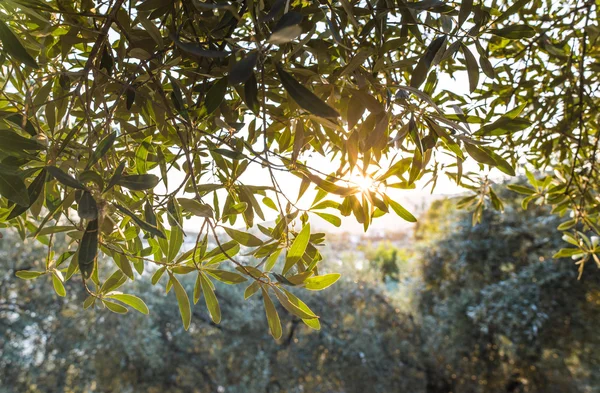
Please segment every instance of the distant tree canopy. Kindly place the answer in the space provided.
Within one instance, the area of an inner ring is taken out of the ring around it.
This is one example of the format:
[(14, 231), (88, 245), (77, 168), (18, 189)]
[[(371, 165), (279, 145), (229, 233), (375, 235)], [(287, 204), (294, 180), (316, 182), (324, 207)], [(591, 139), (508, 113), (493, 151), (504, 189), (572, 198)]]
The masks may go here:
[[(0, 218), (3, 226), (16, 228), (23, 239), (34, 238), (49, 247), (43, 268), (19, 272), (18, 277), (29, 279), (50, 274), (57, 294), (65, 295), (64, 283), (80, 271), (87, 294), (85, 308), (98, 303), (119, 314), (128, 311), (124, 304), (145, 313), (148, 307), (139, 298), (116, 291), (151, 264), (155, 284), (166, 274), (166, 289), (175, 291), (184, 326), (191, 324), (190, 300), (176, 275), (195, 274), (194, 304), (202, 297), (216, 324), (222, 319), (212, 280), (233, 284), (249, 282), (245, 297), (261, 291), (272, 336), (281, 337), (281, 326), (273, 299), (314, 329), (320, 328), (318, 317), (285, 286), (302, 286), (310, 290), (325, 289), (340, 276), (319, 272), (321, 234), (311, 233), (309, 221), (313, 214), (340, 226), (340, 215), (353, 216), (367, 229), (373, 219), (391, 211), (412, 222), (415, 217), (385, 193), (388, 188), (411, 188), (422, 178), (434, 186), (442, 175), (475, 192), (460, 204), (473, 206), (476, 223), (487, 200), (498, 210), (503, 206), (484, 171), (492, 167), (512, 176), (518, 163), (541, 171), (553, 169), (553, 176), (514, 188), (534, 201), (554, 205), (554, 212), (573, 216), (559, 227), (572, 247), (559, 254), (576, 258), (582, 270), (586, 261), (597, 261), (598, 230), (597, 126), (598, 52), (596, 43), (600, 33), (595, 2), (571, 1), (462, 2), (385, 0), (309, 2), (283, 0), (226, 2), (157, 0), (71, 1), (11, 0), (0, 3), (0, 40), (2, 47), (0, 78)], [(192, 215), (201, 219), (194, 248), (180, 254), (184, 236), (183, 221)], [(293, 195), (276, 180), (279, 172), (296, 174), (301, 190)], [(298, 201), (312, 185), (319, 191), (309, 208), (300, 207)], [(53, 247), (53, 236), (65, 231), (71, 244), (68, 250)], [(279, 215), (273, 226), (254, 224), (265, 217), (263, 209), (273, 209)], [(265, 178), (252, 184), (247, 175), (250, 167), (261, 167)], [(480, 174), (462, 173), (465, 160), (473, 160), (480, 165)], [(322, 156), (336, 169), (319, 168), (311, 158)], [(251, 265), (240, 257), (240, 248), (261, 262)], [(260, 231), (259, 235), (230, 228), (238, 223)], [(459, 89), (448, 86), (455, 75)], [(284, 261), (272, 273), (280, 255)], [(220, 240), (224, 230), (231, 240)]]
[[(300, 317), (285, 312), (281, 303), (275, 306), (281, 312), (282, 338), (272, 341), (264, 325), (262, 298), (256, 297), (240, 302), (244, 287), (215, 283), (220, 302), (225, 305), (222, 325), (213, 324), (205, 308), (195, 307), (189, 331), (185, 335), (172, 299), (147, 280), (135, 280), (127, 289), (147, 300), (151, 314), (113, 315), (99, 308), (81, 313), (78, 299), (85, 295), (82, 285), (73, 285), (64, 298), (49, 295), (46, 286), (37, 281), (15, 280), (13, 273), (46, 258), (46, 248), (38, 243), (21, 244), (15, 232), (8, 233), (0, 247), (0, 308), (0, 393), (111, 392), (155, 392), (300, 393), (304, 392), (521, 393), (600, 392), (600, 337), (596, 332), (600, 321), (600, 274), (587, 274), (578, 282), (576, 269), (564, 261), (544, 258), (561, 247), (560, 233), (554, 229), (560, 220), (538, 205), (523, 214), (516, 197), (496, 187), (506, 206), (504, 214), (486, 209), (479, 224), (472, 226), (470, 213), (456, 210), (453, 201), (439, 201), (418, 221), (425, 225), (422, 241), (409, 244), (407, 249), (397, 249), (398, 255), (411, 252), (411, 262), (401, 264), (398, 285), (390, 285), (387, 263), (364, 266), (343, 236), (331, 235), (324, 251), (323, 268), (338, 267), (344, 277), (328, 290), (315, 293), (305, 300), (322, 318), (323, 329), (318, 332), (302, 324)], [(393, 245), (382, 241), (382, 247), (366, 246), (364, 256), (372, 262), (385, 261)], [(193, 289), (195, 276), (181, 276), (181, 284), (188, 290)], [(302, 294), (303, 288), (291, 288), (291, 293)], [(439, 234), (427, 229), (439, 226)], [(61, 242), (65, 234), (58, 234), (56, 241)]]

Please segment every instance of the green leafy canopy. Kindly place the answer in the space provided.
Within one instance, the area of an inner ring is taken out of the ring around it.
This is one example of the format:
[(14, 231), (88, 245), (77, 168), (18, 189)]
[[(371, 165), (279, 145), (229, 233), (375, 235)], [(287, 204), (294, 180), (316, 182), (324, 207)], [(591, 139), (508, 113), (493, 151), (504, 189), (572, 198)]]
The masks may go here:
[[(577, 213), (558, 229), (568, 231), (582, 252), (562, 253), (598, 262), (596, 242), (588, 232), (598, 233), (597, 113), (595, 92), (598, 82), (596, 42), (600, 34), (594, 2), (569, 1), (561, 5), (538, 0), (513, 2), (350, 0), (328, 3), (280, 0), (220, 2), (188, 0), (96, 1), (13, 0), (0, 3), (0, 211), (0, 225), (17, 229), (23, 239), (32, 237), (52, 248), (52, 235), (65, 232), (70, 247), (57, 253), (75, 252), (70, 263), (58, 267), (49, 249), (45, 274), (52, 274), (54, 287), (61, 297), (73, 277), (81, 277), (90, 297), (84, 302), (124, 314), (128, 309), (113, 299), (146, 314), (145, 303), (129, 294), (113, 294), (128, 282), (152, 266), (152, 284), (165, 283), (168, 292), (173, 286), (185, 327), (190, 327), (192, 313), (188, 294), (175, 275), (195, 273), (194, 305), (202, 295), (214, 323), (222, 319), (215, 280), (232, 285), (249, 281), (247, 297), (261, 290), (272, 335), (282, 334), (273, 298), (314, 327), (318, 325), (307, 305), (284, 290), (289, 285), (318, 291), (332, 284), (339, 276), (319, 270), (321, 234), (311, 233), (309, 221), (315, 216), (341, 226), (340, 216), (352, 216), (367, 229), (375, 218), (391, 212), (410, 222), (417, 218), (386, 193), (389, 188), (412, 189), (417, 181), (435, 186), (441, 175), (476, 193), (460, 203), (474, 208), (474, 223), (487, 203), (500, 210), (502, 206), (486, 173), (493, 168), (513, 176), (518, 160), (539, 171), (554, 169), (555, 177), (532, 181), (533, 190), (515, 187), (530, 200), (552, 204), (558, 214)], [(180, 254), (186, 232), (185, 220), (193, 215), (200, 222), (195, 247)], [(294, 196), (275, 179), (284, 171), (298, 176), (300, 193)], [(308, 207), (299, 202), (311, 186), (317, 197)], [(321, 156), (331, 162), (331, 168), (315, 167), (311, 156)], [(253, 184), (247, 174), (259, 167), (265, 178)], [(266, 225), (264, 207), (278, 213), (274, 223)], [(469, 88), (448, 89), (448, 76)], [(367, 188), (355, 181), (357, 175), (369, 178)], [(286, 256), (281, 270), (276, 262), (279, 255)], [(34, 272), (17, 275), (29, 279), (39, 276)], [(468, 165), (480, 169), (477, 173), (462, 170)]]

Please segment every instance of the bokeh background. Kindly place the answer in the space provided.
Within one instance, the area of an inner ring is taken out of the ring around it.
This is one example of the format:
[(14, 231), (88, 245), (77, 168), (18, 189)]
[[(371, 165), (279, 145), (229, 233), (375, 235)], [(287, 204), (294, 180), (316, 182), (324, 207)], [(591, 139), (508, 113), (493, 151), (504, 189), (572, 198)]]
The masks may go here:
[[(30, 281), (15, 279), (15, 271), (42, 266), (47, 249), (29, 239), (24, 244), (15, 233), (3, 230), (0, 249), (0, 393), (27, 392), (220, 392), (243, 393), (266, 392), (405, 392), (418, 393), (557, 392), (600, 393), (600, 274), (591, 270), (578, 282), (576, 268), (568, 259), (555, 260), (551, 257), (561, 244), (557, 218), (537, 205), (523, 211), (516, 196), (498, 189), (505, 202), (505, 212), (485, 211), (481, 224), (472, 225), (470, 212), (456, 210), (453, 198), (429, 199), (417, 225), (408, 228), (402, 223), (364, 234), (353, 231), (329, 233), (322, 272), (342, 272), (342, 280), (322, 292), (302, 292), (302, 299), (321, 317), (322, 329), (314, 332), (281, 308), (283, 335), (277, 342), (269, 335), (260, 295), (242, 301), (245, 285), (231, 286), (216, 284), (224, 319), (219, 326), (212, 323), (202, 302), (195, 306), (189, 332), (183, 330), (174, 293), (165, 294), (165, 280), (152, 287), (148, 275), (137, 279), (129, 292), (144, 298), (150, 309), (148, 317), (132, 311), (120, 316), (98, 308), (83, 310), (84, 290), (76, 277), (67, 283), (67, 297), (61, 298), (54, 293), (49, 278)], [(186, 289), (191, 293), (194, 282), (182, 276)]]

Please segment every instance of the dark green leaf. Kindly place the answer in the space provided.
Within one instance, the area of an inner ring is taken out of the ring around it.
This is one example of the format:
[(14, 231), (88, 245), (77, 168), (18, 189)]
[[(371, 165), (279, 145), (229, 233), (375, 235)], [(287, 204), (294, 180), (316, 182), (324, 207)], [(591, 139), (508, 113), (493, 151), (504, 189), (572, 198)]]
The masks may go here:
[(468, 18), (470, 14), (473, 7), (473, 0), (462, 0), (461, 3), (460, 7), (458, 23), (458, 27), (461, 27)]
[(208, 115), (216, 110), (220, 105), (223, 100), (227, 90), (228, 83), (227, 78), (221, 78), (220, 80), (216, 81), (208, 91), (206, 95), (204, 104)]
[(410, 86), (414, 88), (418, 88), (425, 81), (428, 72), (434, 60), (438, 54), (443, 49), (446, 42), (446, 36), (444, 35), (433, 40), (426, 50), (425, 54), (421, 58), (412, 73)]
[(89, 280), (94, 270), (95, 263), (98, 247), (98, 220), (94, 220), (89, 222), (88, 223), (86, 229), (80, 242), (78, 253), (78, 258), (79, 268), (84, 278)]
[(24, 150), (32, 151), (36, 151), (44, 149), (44, 146), (37, 142), (36, 140), (23, 137), (15, 132), (7, 130), (0, 130), (0, 150), (8, 152), (16, 152), (18, 153)]
[(125, 161), (122, 161), (115, 170), (115, 171), (104, 191), (108, 191), (110, 189), (115, 185), (118, 183), (122, 176), (126, 163)]
[(142, 191), (154, 188), (158, 183), (159, 179), (156, 175), (150, 174), (145, 174), (141, 175), (130, 175), (122, 176), (117, 180), (116, 184), (134, 191)]
[(267, 42), (278, 45), (284, 44), (296, 38), (302, 33), (302, 29), (299, 24), (302, 22), (302, 14), (292, 11), (291, 11), (284, 14), (278, 22)]
[(512, 25), (507, 27), (499, 29), (493, 29), (489, 31), (490, 33), (504, 38), (511, 39), (533, 38), (537, 32), (531, 27), (526, 25)]
[(206, 49), (201, 45), (196, 43), (181, 42), (177, 37), (172, 37), (174, 42), (178, 48), (190, 55), (197, 57), (214, 58), (222, 58), (227, 57), (230, 53), (228, 52)]
[(87, 191), (84, 191), (82, 196), (78, 203), (78, 214), (81, 219), (94, 220), (98, 217), (98, 213), (97, 204), (91, 193)]
[(139, 227), (145, 231), (150, 233), (150, 234), (158, 236), (158, 237), (166, 239), (166, 237), (162, 231), (156, 227), (151, 225), (137, 217), (133, 212), (126, 208), (118, 204), (114, 206), (124, 214), (130, 217)]
[(4, 22), (0, 19), (0, 40), (2, 43), (2, 50), (7, 53), (15, 59), (24, 64), (33, 68), (38, 69), (39, 67), (35, 60), (26, 50), (17, 37)]
[(462, 45), (461, 48), (465, 57), (466, 65), (468, 74), (470, 90), (471, 93), (475, 91), (477, 87), (479, 79), (479, 67), (477, 61), (472, 53), (466, 45)]
[(72, 188), (84, 190), (86, 188), (80, 182), (70, 175), (59, 168), (54, 166), (47, 166), (46, 168), (49, 174), (52, 176), (62, 184)]
[(475, 145), (465, 142), (464, 144), (467, 152), (470, 156), (478, 162), (489, 165), (494, 166), (497, 164), (493, 157), (484, 150)]
[(234, 65), (231, 70), (228, 77), (229, 79), (229, 83), (233, 85), (246, 82), (250, 78), (253, 73), (258, 57), (258, 51), (253, 51), (248, 54), (241, 60)]
[(20, 206), (25, 208), (29, 208), (30, 202), (28, 190), (23, 180), (19, 176), (10, 174), (4, 173), (0, 171), (0, 195), (15, 203)]
[(113, 132), (107, 136), (103, 139), (98, 144), (96, 148), (91, 156), (86, 168), (90, 168), (93, 165), (104, 156), (113, 145), (115, 141), (117, 136), (116, 132)]
[(338, 112), (327, 104), (304, 86), (297, 81), (278, 64), (277, 65), (277, 71), (284, 88), (299, 106), (308, 111), (318, 116), (326, 118), (336, 118), (340, 116)]

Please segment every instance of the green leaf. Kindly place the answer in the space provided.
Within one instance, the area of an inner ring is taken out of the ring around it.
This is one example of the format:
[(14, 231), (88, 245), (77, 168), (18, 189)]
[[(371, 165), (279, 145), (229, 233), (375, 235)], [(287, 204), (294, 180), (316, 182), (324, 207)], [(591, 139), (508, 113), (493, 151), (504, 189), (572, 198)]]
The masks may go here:
[(181, 284), (174, 275), (170, 275), (170, 281), (174, 289), (183, 323), (185, 330), (188, 330), (191, 322), (191, 308), (188, 296), (185, 290)]
[(153, 275), (151, 279), (151, 281), (152, 285), (156, 285), (166, 270), (166, 267), (163, 266), (157, 270), (156, 271)]
[(16, 271), (15, 275), (20, 278), (23, 279), (27, 280), (34, 279), (46, 273), (43, 272), (33, 271), (26, 270)]
[(329, 193), (342, 196), (347, 196), (355, 194), (361, 191), (359, 187), (348, 187), (340, 186), (327, 180), (323, 180), (318, 176), (307, 172), (303, 174), (308, 178), (314, 183), (321, 189), (326, 192)]
[(322, 290), (330, 286), (334, 283), (342, 276), (338, 273), (329, 274), (318, 276), (309, 277), (305, 281), (305, 288), (309, 290), (317, 291)]
[(504, 38), (511, 39), (533, 38), (536, 34), (536, 30), (531, 27), (526, 25), (512, 25), (507, 27), (499, 29), (493, 29), (489, 30), (490, 33)]
[(301, 260), (305, 252), (310, 239), (310, 225), (308, 222), (301, 230), (295, 238), (291, 246), (287, 252), (285, 264), (283, 271), (284, 275), (297, 263)]
[(127, 87), (126, 92), (126, 109), (129, 110), (130, 110), (133, 105), (135, 101), (136, 94), (136, 90), (135, 89), (131, 87)]
[(222, 156), (227, 157), (234, 160), (238, 160), (246, 158), (246, 157), (243, 153), (227, 149), (223, 149), (219, 148), (220, 149), (212, 149), (211, 151)]
[(417, 219), (408, 211), (397, 202), (393, 200), (385, 195), (384, 194), (384, 199), (387, 204), (391, 207), (398, 216), (405, 220), (409, 222), (417, 222)]
[(227, 90), (228, 82), (227, 78), (222, 78), (215, 82), (208, 91), (206, 95), (204, 104), (208, 115), (214, 112), (218, 108), (223, 100)]
[(130, 175), (122, 176), (117, 180), (116, 184), (134, 191), (142, 191), (154, 188), (158, 183), (159, 179), (156, 175), (150, 174), (143, 174), (139, 175)]
[(124, 284), (127, 280), (127, 276), (120, 270), (116, 270), (102, 285), (100, 291), (102, 293), (108, 293), (118, 288)]
[(73, 231), (77, 229), (75, 226), (71, 225), (56, 225), (54, 226), (46, 227), (40, 230), (36, 233), (36, 236), (43, 236), (45, 235), (59, 233), (64, 232)]
[[(37, 200), (43, 191), (46, 179), (46, 171), (47, 170), (43, 169), (30, 184), (27, 189), (28, 196), (27, 201), (28, 201), (27, 206), (23, 206), (18, 204), (14, 207), (9, 215), (8, 214), (7, 221), (20, 215), (29, 209)], [(12, 185), (14, 188), (15, 184), (14, 181), (18, 182), (20, 179), (20, 177), (18, 181), (13, 179)], [(0, 195), (4, 195), (1, 188), (0, 189)], [(0, 172), (0, 185), (2, 181), (1, 179), (2, 175)]]
[(213, 209), (209, 205), (200, 203), (197, 200), (185, 198), (177, 198), (178, 203), (180, 204), (183, 210), (191, 213), (197, 216), (211, 218), (213, 218), (214, 214)]
[(98, 247), (98, 219), (88, 222), (87, 226), (79, 245), (78, 252), (78, 258), (79, 268), (84, 278), (89, 279), (93, 273)]
[(508, 134), (523, 130), (531, 126), (533, 124), (529, 120), (522, 118), (514, 118), (506, 115), (501, 117), (497, 120), (480, 128), (475, 134), (476, 135), (496, 136)]
[(432, 41), (426, 50), (424, 54), (420, 59), (412, 73), (411, 78), (410, 86), (414, 88), (419, 88), (425, 80), (428, 72), (434, 60), (442, 50), (444, 48), (446, 41), (447, 36), (443, 35), (438, 37)]
[(315, 115), (326, 118), (336, 118), (340, 116), (338, 112), (327, 104), (303, 85), (297, 81), (278, 64), (276, 65), (277, 71), (284, 88), (299, 106)]
[(106, 192), (107, 191), (117, 184), (120, 179), (121, 179), (126, 163), (125, 161), (122, 161), (115, 170), (104, 191)]
[(249, 298), (260, 289), (260, 285), (258, 281), (253, 281), (245, 290), (244, 295), (244, 299), (247, 300)]
[(514, 2), (513, 2), (511, 6), (499, 16), (498, 17), (494, 22), (495, 25), (498, 25), (507, 20), (512, 15), (521, 9), (526, 4), (531, 2), (531, 0), (518, 0)]
[(11, 30), (1, 19), (0, 21), (0, 40), (2, 43), (2, 51), (6, 52), (16, 60), (24, 64), (33, 68), (38, 69), (39, 67), (37, 63), (33, 57), (29, 54), (15, 34)]
[(465, 57), (466, 64), (468, 75), (470, 90), (472, 94), (477, 88), (478, 83), (479, 79), (479, 66), (476, 59), (472, 53), (466, 45), (462, 45), (461, 48)]
[(92, 296), (88, 296), (85, 300), (83, 304), (83, 308), (86, 309), (90, 308), (91, 307), (95, 304), (96, 298), (97, 297)]
[(102, 299), (102, 303), (111, 311), (115, 313), (121, 314), (125, 314), (129, 311), (126, 307), (119, 304)]
[(115, 262), (115, 263), (119, 268), (122, 273), (132, 280), (134, 279), (134, 275), (132, 267), (130, 262), (126, 255), (124, 255), (118, 252), (113, 253), (113, 258)]
[(511, 176), (515, 176), (516, 174), (514, 168), (501, 156), (490, 149), (485, 149), (488, 154), (491, 155), (495, 162), (495, 164), (496, 168), (507, 174)]
[(201, 284), (202, 290), (207, 308), (212, 319), (214, 323), (219, 324), (221, 320), (221, 313), (218, 301), (213, 290), (212, 285), (206, 275), (200, 272)]
[(65, 297), (66, 295), (66, 291), (64, 286), (59, 276), (54, 272), (53, 271), (52, 278), (53, 286), (56, 293), (61, 297)]
[(485, 54), (480, 52), (479, 62), (482, 70), (488, 78), (494, 79), (495, 77), (495, 70), (493, 66)]
[(253, 75), (253, 70), (256, 65), (258, 57), (258, 51), (253, 51), (248, 53), (245, 57), (234, 65), (231, 70), (228, 77), (229, 79), (229, 83), (233, 85), (237, 84), (244, 83)]
[(518, 193), (526, 195), (532, 195), (536, 193), (536, 191), (527, 187), (516, 184), (511, 184), (507, 185), (507, 188)]
[(257, 237), (249, 233), (236, 230), (228, 227), (224, 227), (225, 232), (234, 240), (238, 243), (248, 247), (257, 247), (263, 244), (263, 241)]
[(84, 191), (82, 197), (80, 198), (77, 211), (80, 219), (95, 220), (98, 216), (98, 211), (96, 202), (91, 193), (87, 191)]
[(168, 262), (174, 261), (178, 254), (183, 244), (183, 234), (182, 230), (178, 227), (171, 227), (169, 235), (169, 241), (167, 259)]
[(28, 190), (24, 182), (19, 176), (7, 174), (0, 171), (0, 195), (22, 207), (27, 208), (30, 206), (30, 202)]
[(311, 319), (318, 318), (312, 311), (300, 308), (289, 300), (287, 295), (282, 292), (278, 288), (273, 288), (275, 294), (278, 299), (283, 307), (291, 313), (302, 319)]
[(341, 227), (341, 221), (340, 217), (337, 216), (332, 214), (317, 212), (313, 213), (319, 216), (333, 225), (337, 227)]
[(0, 130), (0, 150), (10, 153), (14, 152), (17, 153), (21, 153), (25, 150), (30, 151), (37, 151), (45, 149), (45, 147), (35, 140), (33, 139), (26, 138), (12, 131), (6, 130)]
[[(302, 310), (310, 314), (315, 315), (313, 311), (303, 302), (293, 294), (282, 287), (281, 289), (287, 296), (290, 302)], [(311, 318), (309, 319), (303, 319), (303, 322), (308, 326), (313, 329), (318, 330), (321, 328), (319, 318)]]
[(230, 53), (228, 52), (205, 49), (200, 45), (195, 43), (182, 42), (178, 38), (172, 37), (174, 42), (178, 48), (187, 53), (191, 55), (196, 57), (213, 58), (223, 58), (229, 56)]
[(46, 169), (50, 175), (54, 177), (58, 181), (64, 185), (72, 188), (84, 190), (85, 189), (84, 185), (77, 180), (73, 177), (61, 169), (57, 167), (53, 166), (47, 166)]
[(248, 107), (252, 112), (257, 113), (260, 105), (258, 98), (258, 85), (256, 77), (254, 73), (252, 73), (249, 78), (244, 85), (244, 101)]
[(473, 0), (462, 0), (461, 3), (459, 13), (458, 23), (458, 27), (461, 27), (468, 18), (472, 10), (473, 6)]
[(135, 156), (136, 169), (139, 174), (146, 174), (148, 165), (148, 155), (152, 145), (151, 146), (152, 136), (149, 136), (142, 141), (139, 145), (136, 151)]
[(575, 255), (581, 255), (583, 258), (583, 253), (581, 249), (577, 248), (563, 248), (558, 251), (558, 252), (554, 254), (552, 258), (558, 259), (560, 258), (564, 258), (571, 257)]
[(277, 261), (279, 256), (283, 250), (283, 248), (279, 248), (269, 255), (265, 263), (265, 271), (271, 271)]
[(115, 141), (117, 136), (117, 132), (113, 132), (100, 141), (92, 154), (88, 163), (86, 167), (88, 169), (101, 159), (108, 151), (113, 145)]
[(273, 30), (273, 32), (267, 42), (272, 44), (281, 45), (291, 41), (297, 37), (302, 33), (302, 29), (299, 24), (301, 23), (303, 18), (301, 14), (293, 11), (289, 11), (282, 16)]
[(156, 227), (144, 221), (139, 218), (131, 211), (123, 206), (115, 203), (115, 207), (119, 210), (124, 214), (128, 216), (143, 230), (161, 238), (166, 239), (166, 237), (162, 231)]
[(261, 288), (263, 296), (263, 300), (267, 319), (271, 335), (276, 339), (280, 338), (282, 334), (282, 329), (280, 319), (275, 307), (272, 301), (267, 292), (264, 288)]
[(147, 306), (143, 301), (143, 300), (133, 295), (127, 294), (112, 294), (104, 297), (109, 298), (117, 300), (130, 306), (141, 313), (146, 315), (149, 314), (149, 310)]
[(237, 273), (229, 271), (216, 269), (202, 269), (207, 273), (215, 278), (220, 281), (227, 284), (237, 284), (248, 281), (246, 280), (248, 279)]
[(477, 146), (466, 142), (465, 141), (464, 145), (467, 152), (473, 159), (480, 163), (495, 166), (496, 162), (493, 157), (484, 150)]

